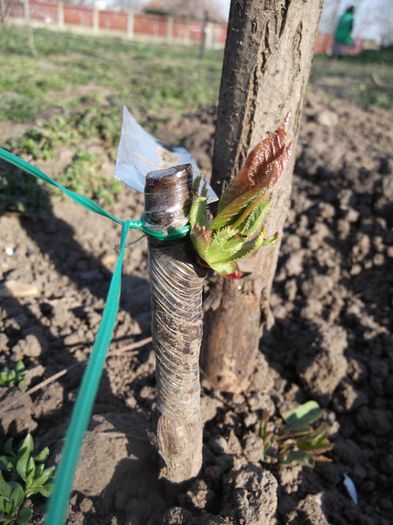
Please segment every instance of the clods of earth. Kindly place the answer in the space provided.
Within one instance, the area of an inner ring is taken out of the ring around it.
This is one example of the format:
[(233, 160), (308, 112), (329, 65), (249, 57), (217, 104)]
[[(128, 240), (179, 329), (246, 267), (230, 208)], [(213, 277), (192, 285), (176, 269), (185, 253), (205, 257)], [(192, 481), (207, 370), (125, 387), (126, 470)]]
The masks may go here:
[[(157, 459), (146, 434), (148, 419), (155, 406), (154, 355), (148, 338), (138, 349), (134, 343), (150, 336), (150, 300), (147, 276), (147, 252), (145, 239), (129, 246), (125, 263), (121, 307), (115, 335), (85, 442), (71, 501), (67, 524), (112, 525), (214, 525), (326, 524), (387, 525), (393, 523), (393, 338), (392, 334), (393, 250), (393, 145), (392, 112), (375, 109), (366, 112), (340, 100), (331, 100), (316, 91), (308, 95), (298, 146), (291, 209), (287, 222), (271, 302), (276, 324), (261, 340), (261, 351), (250, 389), (242, 395), (220, 394), (203, 379), (202, 410), (204, 421), (204, 465), (197, 479), (178, 488), (158, 479)], [(1, 389), (1, 435), (20, 437), (31, 430), (38, 445), (51, 448), (50, 462), (57, 461), (83, 371), (102, 314), (110, 273), (116, 259), (120, 228), (62, 199), (48, 199), (44, 188), (41, 195), (48, 205), (47, 220), (33, 220), (11, 213), (0, 216), (1, 241), (0, 330), (1, 367), (23, 358), (28, 370), (28, 390), (59, 371), (64, 374), (33, 393), (22, 396), (19, 390)], [(329, 455), (333, 462), (316, 464), (315, 468), (297, 467), (278, 469), (274, 462), (263, 458), (263, 444), (259, 434), (262, 419), (268, 416), (270, 428), (280, 428), (282, 412), (313, 398), (324, 408), (333, 448)], [(182, 119), (175, 117), (157, 130), (167, 140), (182, 140), (206, 170), (210, 169), (215, 113), (215, 108), (206, 108)], [(139, 216), (143, 198), (126, 189), (112, 210), (122, 218)], [(353, 502), (343, 483), (346, 474), (357, 489), (358, 503)], [(33, 523), (41, 523), (45, 502), (36, 499)], [(2, 163), (1, 170), (13, 169)]]

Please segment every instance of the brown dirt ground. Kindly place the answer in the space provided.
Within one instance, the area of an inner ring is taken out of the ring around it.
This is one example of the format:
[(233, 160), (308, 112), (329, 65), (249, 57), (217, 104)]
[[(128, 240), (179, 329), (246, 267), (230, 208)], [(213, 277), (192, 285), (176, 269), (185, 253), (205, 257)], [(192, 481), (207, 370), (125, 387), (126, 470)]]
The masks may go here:
[[(392, 334), (393, 250), (393, 146), (392, 113), (376, 109), (366, 112), (340, 101), (332, 101), (315, 92), (308, 96), (297, 155), (291, 211), (287, 223), (272, 299), (275, 325), (261, 340), (261, 352), (250, 390), (243, 395), (222, 395), (203, 381), (202, 409), (205, 422), (203, 469), (196, 480), (177, 489), (158, 479), (156, 458), (146, 436), (146, 424), (155, 404), (154, 356), (150, 345), (108, 359), (78, 471), (67, 524), (99, 525), (218, 524), (249, 525), (292, 524), (348, 524), (387, 525), (393, 523), (393, 440), (393, 339)], [(19, 392), (4, 389), (0, 406), (2, 436), (19, 436), (32, 429), (40, 446), (48, 445), (52, 451), (51, 462), (57, 459), (86, 360), (100, 320), (119, 238), (119, 227), (64, 200), (53, 199), (48, 220), (31, 221), (10, 213), (0, 217), (2, 283), (19, 283), (18, 297), (2, 298), (0, 310), (0, 357), (2, 366), (23, 357), (29, 370), (30, 386), (67, 367), (74, 367), (57, 381), (8, 408)], [(262, 442), (258, 435), (262, 417), (268, 413), (273, 428), (279, 426), (279, 413), (309, 399), (317, 399), (325, 409), (334, 448), (330, 455), (332, 463), (318, 464), (313, 470), (297, 467), (279, 471), (273, 460), (262, 461)], [(150, 310), (146, 244), (145, 239), (129, 247), (125, 263), (121, 309), (111, 350), (121, 348), (150, 334)], [(209, 107), (183, 119), (174, 118), (158, 131), (167, 141), (181, 138), (207, 171), (210, 166), (215, 110)], [(142, 209), (142, 198), (126, 189), (113, 210), (119, 217), (136, 217)], [(359, 505), (353, 504), (343, 485), (343, 474), (349, 475), (358, 489)], [(34, 524), (40, 522), (45, 503), (36, 499)], [(48, 196), (42, 189), (42, 199), (48, 203)]]

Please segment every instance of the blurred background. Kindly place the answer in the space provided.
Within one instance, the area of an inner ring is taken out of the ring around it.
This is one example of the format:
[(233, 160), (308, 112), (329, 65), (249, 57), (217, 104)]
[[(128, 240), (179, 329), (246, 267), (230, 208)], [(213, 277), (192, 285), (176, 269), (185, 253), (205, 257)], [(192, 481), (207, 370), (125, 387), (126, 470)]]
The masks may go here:
[[(40, 162), (55, 175), (75, 189), (86, 190), (96, 198), (105, 197), (108, 203), (116, 191), (116, 181), (84, 184), (81, 172), (92, 174), (100, 164), (102, 173), (111, 173), (120, 127), (120, 109), (125, 103), (148, 130), (153, 131), (175, 115), (183, 115), (198, 108), (217, 103), (229, 5), (229, 0), (149, 0), (103, 0), (75, 2), (0, 0), (0, 51), (1, 55), (0, 106), (0, 139), (3, 145)], [(390, 0), (326, 0), (316, 44), (311, 86), (324, 91), (328, 96), (341, 98), (363, 108), (374, 106), (390, 109), (392, 104), (393, 4)], [(81, 133), (84, 140), (100, 139), (100, 148), (81, 147)], [(49, 160), (60, 145), (56, 166), (48, 165)], [(110, 187), (110, 192), (101, 191), (101, 186)]]

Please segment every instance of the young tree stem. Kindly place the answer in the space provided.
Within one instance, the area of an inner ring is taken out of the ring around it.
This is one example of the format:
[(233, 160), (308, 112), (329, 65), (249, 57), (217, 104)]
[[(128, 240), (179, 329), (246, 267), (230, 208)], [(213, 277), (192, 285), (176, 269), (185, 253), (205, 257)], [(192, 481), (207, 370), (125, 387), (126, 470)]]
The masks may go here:
[[(198, 474), (202, 463), (202, 427), (200, 411), (199, 357), (202, 334), (202, 290), (204, 275), (195, 263), (193, 252), (189, 237), (173, 241), (159, 241), (149, 238), (149, 273), (151, 286), (153, 346), (156, 354), (156, 377), (158, 393), (158, 409), (155, 441), (162, 463), (160, 475), (170, 481), (179, 483), (190, 479)], [(171, 170), (161, 170), (148, 175), (145, 190), (145, 216), (148, 223), (163, 230), (184, 225), (188, 220), (187, 215), (192, 195), (192, 173), (190, 165), (176, 167)]]

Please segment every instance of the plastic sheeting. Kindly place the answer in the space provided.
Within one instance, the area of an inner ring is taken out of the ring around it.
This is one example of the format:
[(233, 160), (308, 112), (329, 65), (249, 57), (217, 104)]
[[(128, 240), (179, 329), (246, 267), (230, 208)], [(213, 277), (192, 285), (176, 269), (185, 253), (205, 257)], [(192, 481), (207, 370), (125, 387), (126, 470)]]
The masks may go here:
[[(200, 174), (200, 170), (196, 162), (185, 148), (179, 147), (171, 147), (163, 143), (150, 134), (140, 125), (126, 107), (124, 107), (122, 128), (115, 170), (115, 176), (130, 187), (139, 192), (144, 192), (145, 178), (147, 173), (153, 171), (168, 168), (177, 165), (190, 163), (193, 168), (194, 178)], [(219, 199), (208, 183), (208, 202), (213, 202)]]

